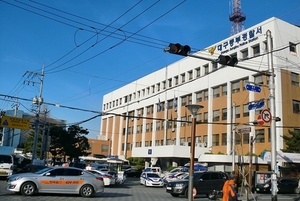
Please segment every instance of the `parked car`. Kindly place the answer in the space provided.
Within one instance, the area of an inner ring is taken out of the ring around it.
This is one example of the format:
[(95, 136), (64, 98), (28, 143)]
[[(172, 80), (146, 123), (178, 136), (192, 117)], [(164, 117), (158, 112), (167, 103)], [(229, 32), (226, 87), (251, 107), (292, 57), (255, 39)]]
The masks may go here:
[(104, 184), (105, 186), (109, 186), (117, 184), (116, 183), (116, 175), (114, 174), (109, 174), (105, 172), (102, 172), (98, 170), (87, 170), (87, 171), (92, 173), (98, 176), (101, 176), (103, 178)]
[(26, 173), (32, 173), (36, 172), (45, 168), (47, 168), (47, 166), (43, 165), (37, 165), (29, 164), (24, 167), (15, 171), (13, 174)]
[(142, 172), (142, 170), (141, 169), (129, 168), (130, 169), (126, 169), (125, 172), (126, 177), (140, 177)]
[(157, 173), (145, 172), (143, 172), (140, 177), (140, 184), (145, 186), (146, 187), (150, 186), (163, 187), (164, 185), (164, 183), (162, 179)]
[(164, 183), (166, 186), (168, 182), (180, 179), (182, 179), (189, 174), (186, 172), (177, 172), (177, 173), (166, 176), (163, 178)]
[[(194, 172), (193, 185), (197, 190), (197, 194), (205, 194), (208, 198), (208, 195), (214, 190), (218, 190), (216, 191), (222, 190), (222, 188), (225, 182), (228, 178), (228, 175), (223, 172), (210, 171), (206, 172)], [(176, 180), (168, 182), (166, 186), (166, 192), (171, 194), (174, 197), (178, 197), (181, 195), (185, 195), (183, 196), (188, 197), (188, 191), (189, 177), (187, 176), (180, 180)]]
[[(279, 193), (294, 193), (299, 194), (300, 192), (300, 190), (298, 186), (298, 180), (291, 178), (279, 178), (277, 181), (278, 194)], [(255, 188), (256, 192), (261, 193), (271, 193), (271, 180), (268, 180), (266, 183), (257, 185)]]
[(51, 193), (74, 194), (79, 194), (83, 197), (91, 197), (95, 193), (104, 192), (104, 187), (103, 178), (95, 175), (84, 170), (79, 168), (58, 166), (56, 167), (48, 167), (34, 173), (24, 173), (12, 175), (7, 178), (7, 185), (6, 190), (13, 192), (20, 193), (23, 195), (28, 196), (34, 195), (36, 193)]
[(145, 168), (143, 172), (147, 172), (154, 173), (158, 174), (160, 177), (163, 177), (162, 171), (160, 167), (147, 167), (149, 168)]

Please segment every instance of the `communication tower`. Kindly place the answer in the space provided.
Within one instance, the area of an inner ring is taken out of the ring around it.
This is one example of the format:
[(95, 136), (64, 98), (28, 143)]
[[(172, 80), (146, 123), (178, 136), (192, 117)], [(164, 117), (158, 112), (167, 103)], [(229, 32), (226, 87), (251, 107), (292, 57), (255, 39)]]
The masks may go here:
[(241, 0), (230, 0), (231, 2), (232, 8), (232, 12), (229, 16), (229, 18), (232, 23), (231, 31), (231, 35), (237, 34), (238, 33), (244, 30), (244, 22), (246, 19), (246, 15), (242, 13), (241, 8)]

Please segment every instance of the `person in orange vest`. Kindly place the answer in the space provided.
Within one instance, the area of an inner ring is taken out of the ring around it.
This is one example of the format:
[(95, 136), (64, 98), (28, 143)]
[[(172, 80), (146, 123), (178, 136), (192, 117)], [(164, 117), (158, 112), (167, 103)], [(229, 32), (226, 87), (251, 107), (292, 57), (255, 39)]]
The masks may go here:
[(231, 175), (229, 179), (224, 183), (222, 190), (223, 195), (222, 200), (223, 201), (235, 201), (239, 200), (237, 198), (237, 184), (235, 182), (235, 176), (233, 175)]

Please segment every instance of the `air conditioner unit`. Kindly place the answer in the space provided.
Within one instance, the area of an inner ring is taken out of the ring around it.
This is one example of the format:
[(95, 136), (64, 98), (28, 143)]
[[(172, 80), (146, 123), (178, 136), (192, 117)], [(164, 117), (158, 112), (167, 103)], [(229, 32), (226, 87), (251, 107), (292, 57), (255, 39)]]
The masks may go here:
[(175, 132), (175, 128), (170, 129), (173, 131), (171, 132)]
[(134, 121), (134, 118), (131, 118), (131, 121)]
[(185, 142), (184, 145), (185, 146), (189, 146), (189, 142)]

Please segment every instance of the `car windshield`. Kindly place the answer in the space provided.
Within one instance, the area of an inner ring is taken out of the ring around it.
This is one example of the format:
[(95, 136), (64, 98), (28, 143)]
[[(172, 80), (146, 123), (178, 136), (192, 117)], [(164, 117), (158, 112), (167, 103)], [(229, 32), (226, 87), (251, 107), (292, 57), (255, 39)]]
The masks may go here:
[(40, 170), (34, 173), (37, 174), (42, 174), (54, 168), (46, 167), (45, 168)]
[(12, 163), (12, 157), (7, 155), (0, 155), (0, 163)]
[(156, 178), (160, 178), (158, 174), (150, 174), (152, 173), (148, 174), (147, 173), (147, 177)]

